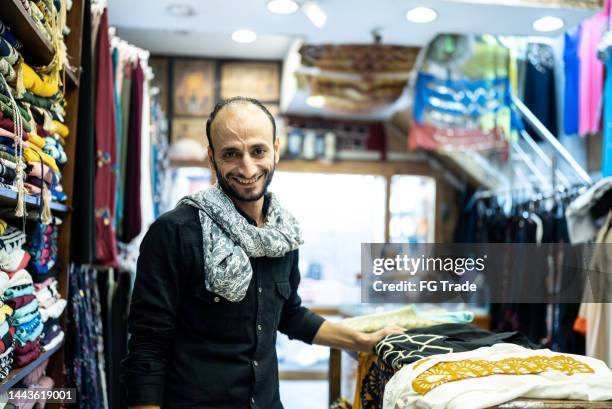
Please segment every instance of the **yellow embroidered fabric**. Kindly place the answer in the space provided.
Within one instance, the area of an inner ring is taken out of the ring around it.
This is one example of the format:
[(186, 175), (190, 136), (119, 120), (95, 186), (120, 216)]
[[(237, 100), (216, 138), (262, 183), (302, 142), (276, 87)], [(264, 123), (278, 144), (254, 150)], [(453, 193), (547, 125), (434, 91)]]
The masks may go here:
[(69, 133), (69, 130), (67, 126), (60, 122), (55, 120), (53, 120), (53, 124), (52, 129), (50, 129), (51, 134), (52, 133), (56, 133), (62, 137), (64, 138), (68, 137)]
[(0, 219), (0, 235), (3, 235), (6, 230), (8, 226), (8, 225), (5, 221)]
[(416, 377), (412, 383), (413, 390), (419, 394), (424, 395), (436, 387), (449, 382), (498, 374), (518, 375), (529, 374), (536, 374), (551, 371), (558, 371), (570, 375), (578, 373), (594, 373), (593, 369), (587, 365), (571, 357), (562, 355), (552, 357), (540, 356), (533, 356), (525, 358), (509, 358), (496, 361), (467, 359), (459, 361), (441, 362), (433, 366)]
[(38, 75), (26, 62), (22, 63), (24, 87), (34, 94), (43, 97), (50, 97), (54, 95), (59, 91), (59, 87), (58, 83), (52, 80), (50, 76), (44, 74)]

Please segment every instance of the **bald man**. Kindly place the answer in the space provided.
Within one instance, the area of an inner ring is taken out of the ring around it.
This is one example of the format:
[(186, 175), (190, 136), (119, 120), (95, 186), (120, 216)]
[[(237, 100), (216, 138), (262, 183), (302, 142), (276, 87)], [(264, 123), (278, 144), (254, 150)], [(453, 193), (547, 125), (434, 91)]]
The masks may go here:
[(218, 103), (207, 121), (208, 159), (217, 177), (217, 185), (182, 200), (175, 209), (163, 215), (151, 226), (141, 246), (129, 318), (129, 353), (123, 364), (123, 379), (127, 389), (128, 405), (133, 408), (183, 408), (222, 409), (251, 408), (272, 409), (283, 408), (279, 397), (278, 366), (275, 347), (277, 329), (292, 339), (348, 350), (371, 352), (375, 344), (386, 335), (401, 332), (402, 328), (390, 327), (368, 335), (327, 321), (303, 307), (297, 291), (300, 280), (298, 265), (298, 247), (301, 242), (300, 231), (296, 221), (267, 190), (279, 159), (274, 118), (258, 100), (236, 97)]

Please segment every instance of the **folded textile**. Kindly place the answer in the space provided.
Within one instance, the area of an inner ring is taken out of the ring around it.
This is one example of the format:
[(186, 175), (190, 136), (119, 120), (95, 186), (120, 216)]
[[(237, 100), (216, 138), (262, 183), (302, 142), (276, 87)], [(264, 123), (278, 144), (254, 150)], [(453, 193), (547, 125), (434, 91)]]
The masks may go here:
[(4, 353), (0, 354), (0, 379), (4, 379), (8, 375), (12, 368), (13, 358), (13, 347), (9, 347)]
[(528, 338), (517, 332), (494, 333), (469, 324), (442, 324), (429, 327), (412, 329), (402, 334), (389, 335), (381, 340), (375, 347), (376, 354), (387, 364), (393, 368), (398, 369), (405, 365), (412, 363), (420, 359), (434, 355), (455, 352), (469, 351), (484, 346), (489, 346), (499, 343), (511, 343), (530, 348), (537, 347)]
[(41, 319), (39, 315), (29, 322), (16, 327), (15, 335), (15, 339), (22, 347), (27, 341), (32, 341), (39, 337), (42, 332), (43, 328), (43, 324)]
[(18, 318), (26, 316), (34, 312), (37, 312), (39, 307), (39, 303), (37, 299), (35, 298), (29, 303), (14, 311), (13, 315), (11, 316), (14, 318)]
[(34, 292), (33, 287), (30, 285), (26, 285), (22, 286), (9, 288), (5, 290), (4, 295), (5, 300), (9, 300), (13, 298), (19, 297), (24, 295), (33, 294)]
[(18, 309), (25, 305), (30, 303), (33, 300), (37, 297), (33, 294), (27, 294), (29, 295), (25, 295), (8, 300), (5, 300), (6, 304), (7, 304), (13, 308), (13, 310)]
[(34, 145), (41, 149), (43, 149), (45, 145), (45, 139), (31, 131), (28, 135), (28, 141), (31, 147), (32, 143)]
[(38, 75), (27, 63), (22, 63), (23, 79), (25, 88), (34, 94), (43, 97), (53, 97), (59, 90), (59, 85), (53, 81), (50, 77), (44, 74)]
[(50, 131), (52, 133), (56, 133), (62, 137), (66, 139), (69, 135), (69, 128), (64, 124), (56, 120), (53, 120), (53, 126)]
[(28, 269), (33, 279), (34, 283), (42, 282), (51, 277), (57, 277), (59, 273), (59, 265), (55, 264), (44, 272), (37, 272), (33, 266), (29, 265)]
[(41, 150), (41, 149), (34, 146), (29, 146), (23, 149), (23, 154), (25, 161), (29, 164), (43, 163), (47, 165), (59, 176), (60, 172), (56, 162), (53, 158)]
[(44, 352), (51, 350), (62, 342), (65, 336), (64, 332), (62, 331), (61, 331), (53, 338), (47, 343), (43, 344), (41, 348)]
[(41, 344), (39, 340), (33, 340), (35, 341), (30, 341), (25, 343), (23, 346), (17, 345), (15, 347), (15, 354), (18, 355), (22, 355), (30, 352), (36, 350), (40, 350)]
[(58, 318), (63, 312), (68, 302), (64, 299), (58, 299), (54, 304), (47, 308), (41, 308), (40, 313), (42, 317), (43, 322), (47, 321), (50, 318)]
[(21, 249), (16, 249), (9, 253), (4, 252), (0, 251), (0, 269), (8, 273), (11, 278), (19, 271), (23, 270), (28, 264), (30, 260), (30, 254)]
[(8, 321), (8, 320), (5, 319), (0, 326), (0, 337), (2, 337), (2, 338), (8, 334), (9, 334), (10, 329), (10, 325)]
[[(19, 287), (27, 285), (33, 290), (33, 284), (31, 276), (26, 269), (20, 269), (14, 275), (10, 275), (10, 279), (9, 284), (7, 291), (10, 289)], [(9, 297), (12, 298), (14, 297)]]
[(34, 163), (30, 164), (27, 172), (29, 176), (32, 176), (43, 179), (47, 183), (55, 185), (59, 182), (55, 173), (48, 165), (42, 164), (39, 161)]
[(3, 304), (0, 308), (0, 324), (4, 324), (7, 320), (7, 318), (11, 316), (13, 313), (13, 309), (9, 306), (11, 305)]
[(482, 347), (471, 351), (436, 355), (405, 366), (396, 373), (387, 384), (385, 388), (383, 409), (407, 408), (434, 408), (438, 409), (453, 408), (472, 409), (492, 407), (520, 397), (543, 399), (567, 399), (593, 401), (612, 400), (612, 371), (601, 361), (590, 357), (552, 352), (547, 349), (533, 350), (512, 344), (501, 343), (488, 347)]
[(19, 59), (19, 53), (4, 37), (0, 36), (0, 58), (5, 60), (11, 65), (15, 65)]
[(0, 235), (0, 250), (4, 250), (6, 252), (11, 252), (22, 247), (26, 240), (26, 236), (23, 231), (12, 226), (8, 226), (5, 230), (4, 234)]
[[(14, 333), (10, 330), (10, 326), (8, 330), (0, 337), (0, 354), (4, 353), (8, 348), (13, 347), (14, 343), (13, 339)], [(8, 323), (5, 322), (5, 323), (8, 327)]]
[(19, 368), (27, 365), (33, 361), (40, 356), (41, 352), (41, 350), (40, 349), (36, 349), (31, 351), (24, 354), (15, 354), (14, 357), (14, 367)]
[(342, 325), (347, 326), (361, 332), (374, 332), (388, 326), (395, 325), (400, 326), (406, 329), (426, 327), (438, 324), (451, 322), (460, 323), (460, 322), (467, 323), (473, 321), (473, 314), (467, 311), (455, 312), (417, 312), (414, 306), (407, 306), (396, 310), (373, 314), (358, 316), (345, 319), (340, 322)]
[(0, 23), (0, 36), (1, 36), (13, 46), (16, 50), (20, 50), (23, 46), (21, 42), (18, 41), (11, 31), (9, 27), (7, 27), (1, 20)]
[[(4, 272), (2, 271), (0, 271), (0, 294), (3, 294), (6, 289), (8, 287), (10, 280), (9, 276)], [(4, 296), (5, 301), (6, 303), (6, 299)]]

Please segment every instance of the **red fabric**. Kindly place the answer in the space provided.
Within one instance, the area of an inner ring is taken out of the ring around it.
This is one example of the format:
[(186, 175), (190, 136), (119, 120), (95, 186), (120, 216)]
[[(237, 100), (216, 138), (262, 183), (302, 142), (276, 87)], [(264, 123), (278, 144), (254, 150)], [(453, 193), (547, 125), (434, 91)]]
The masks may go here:
[[(12, 119), (8, 117), (5, 117), (1, 111), (0, 112), (0, 128), (2, 128), (9, 132), (14, 133), (14, 123)], [(22, 140), (25, 141), (27, 140), (27, 134), (24, 129), (22, 136)]]
[(36, 341), (32, 341), (26, 342), (24, 346), (23, 347), (18, 344), (20, 343), (16, 343), (15, 349), (15, 353), (18, 355), (24, 355), (32, 351), (39, 350), (40, 350), (40, 342), (41, 341), (37, 340)]
[(143, 100), (144, 72), (139, 61), (137, 61), (132, 76), (132, 84), (129, 128), (126, 161), (127, 159), (125, 180), (122, 236), (119, 238), (124, 242), (128, 243), (140, 234), (142, 228), (141, 217), (141, 199), (140, 195), (141, 183), (141, 146), (142, 124)]
[(22, 259), (16, 269), (12, 271), (8, 271), (8, 269), (6, 272), (10, 279), (17, 272), (25, 268), (28, 264), (31, 258), (31, 255), (26, 251), (24, 254)]
[(38, 124), (37, 124), (36, 128), (36, 132), (38, 136), (43, 137), (45, 137), (49, 135), (49, 133), (44, 129), (42, 125)]
[(440, 150), (453, 151), (474, 150), (478, 151), (505, 148), (507, 145), (502, 129), (496, 129), (490, 132), (486, 133), (479, 130), (453, 129), (442, 129), (429, 124), (425, 124), (421, 125), (414, 123), (411, 128), (408, 142), (410, 151), (420, 147), (427, 150)]
[(32, 294), (27, 294), (29, 295), (25, 295), (8, 300), (5, 301), (6, 304), (10, 306), (13, 310), (16, 310), (28, 304), (34, 299), (37, 298)]
[(36, 349), (22, 355), (16, 354), (14, 357), (14, 367), (19, 368), (25, 366), (39, 357), (41, 352), (40, 349)]
[(108, 11), (105, 9), (102, 15), (98, 35), (98, 47), (95, 112), (94, 124), (96, 143), (97, 164), (95, 184), (96, 234), (96, 258), (100, 264), (117, 267), (117, 246), (114, 228), (114, 216), (116, 196), (116, 176), (114, 170), (117, 159), (116, 148), (117, 134), (115, 112), (114, 83), (112, 72), (112, 65), (108, 32)]

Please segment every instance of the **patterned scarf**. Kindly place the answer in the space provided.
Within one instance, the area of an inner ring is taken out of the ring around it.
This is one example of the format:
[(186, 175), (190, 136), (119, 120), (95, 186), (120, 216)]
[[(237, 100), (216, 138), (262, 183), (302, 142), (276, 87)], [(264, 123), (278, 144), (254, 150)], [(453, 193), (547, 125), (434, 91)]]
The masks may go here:
[(298, 222), (291, 214), (281, 207), (273, 193), (267, 193), (270, 202), (264, 226), (260, 227), (253, 226), (238, 212), (233, 203), (217, 184), (212, 187), (181, 199), (178, 204), (187, 204), (198, 209), (202, 227), (205, 282), (207, 290), (215, 293), (232, 302), (238, 302), (244, 298), (253, 274), (249, 257), (283, 257), (287, 252), (297, 249), (303, 242)]

